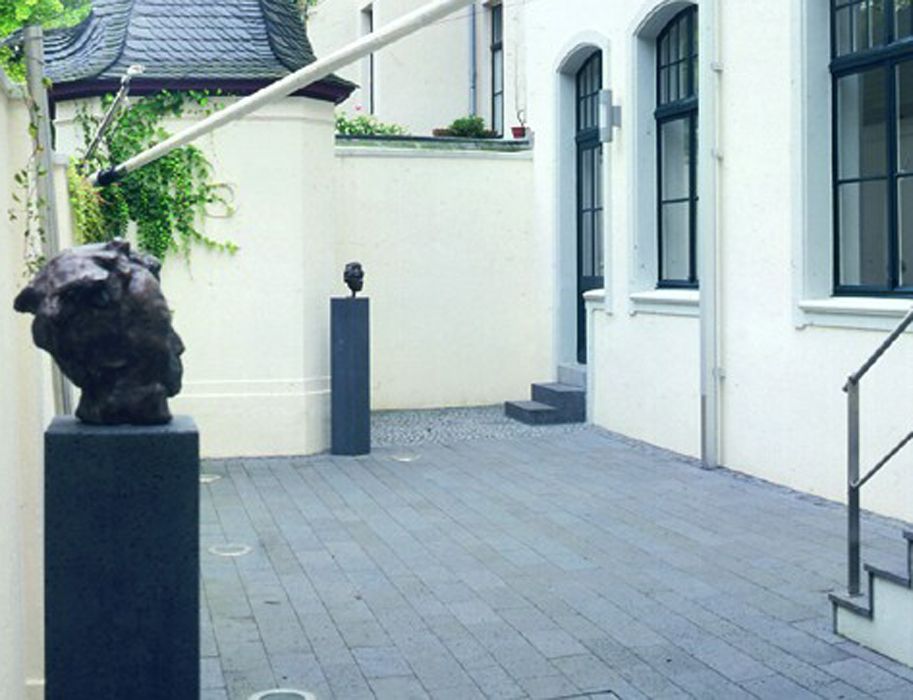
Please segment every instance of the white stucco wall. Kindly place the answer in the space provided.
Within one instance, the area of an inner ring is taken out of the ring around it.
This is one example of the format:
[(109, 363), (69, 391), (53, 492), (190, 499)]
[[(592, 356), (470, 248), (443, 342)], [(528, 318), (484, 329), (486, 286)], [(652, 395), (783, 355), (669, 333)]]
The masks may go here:
[[(830, 283), (829, 105), (827, 93), (827, 4), (824, 0), (780, 1), (772, 3), (720, 2), (719, 6), (719, 56), (701, 58), (721, 67), (716, 152), (702, 133), (700, 158), (720, 157), (717, 187), (720, 280), (721, 461), (725, 466), (833, 499), (845, 499), (845, 398), (840, 389), (844, 380), (882, 340), (910, 302), (862, 300), (850, 303), (863, 310), (846, 316), (807, 310), (809, 299), (844, 308), (851, 304), (828, 302)], [(599, 46), (605, 53), (604, 81), (622, 108), (622, 126), (605, 147), (607, 280), (604, 304), (591, 304), (591, 415), (597, 424), (695, 457), (700, 454), (700, 348), (697, 305), (643, 301), (637, 293), (650, 291), (653, 226), (645, 227), (644, 200), (652, 207), (653, 153), (652, 109), (643, 109), (642, 42), (635, 41), (635, 31), (650, 14), (672, 4), (652, 1), (581, 2), (577, 13), (566, 13), (558, 0), (541, 0), (526, 6), (527, 61), (530, 119), (537, 131), (534, 189), (538, 223), (555, 243), (555, 343), (559, 359), (567, 360), (570, 325), (561, 307), (572, 302), (574, 269), (564, 268), (575, 223), (566, 219), (567, 201), (573, 207), (572, 175), (561, 163), (573, 162), (572, 144), (562, 126), (562, 63), (581, 45)], [(863, 465), (871, 465), (910, 429), (913, 337), (905, 336), (866, 381), (863, 391)], [(913, 518), (913, 452), (904, 452), (864, 490), (863, 506), (907, 519)]]
[(0, 282), (0, 452), (0, 561), (4, 562), (0, 570), (0, 697), (15, 699), (40, 696), (40, 680), (43, 676), (42, 607), (42, 433), (49, 415), (45, 394), (47, 364), (31, 345), (30, 319), (12, 311), (12, 301), (24, 282), (24, 270), (21, 223), (10, 221), (7, 213), (13, 205), (13, 174), (26, 166), (29, 151), (28, 122), (24, 102), (12, 96), (17, 93), (0, 73), (0, 184)]
[[(530, 215), (531, 153), (334, 147), (332, 105), (298, 98), (267, 108), (200, 141), (214, 167), (216, 180), (229, 183), (236, 196), (234, 216), (206, 220), (206, 233), (241, 245), (235, 257), (195, 248), (189, 263), (177, 257), (167, 263), (163, 278), (164, 290), (175, 313), (174, 324), (186, 343), (184, 391), (172, 403), (173, 411), (191, 414), (199, 423), (204, 456), (308, 454), (327, 449), (329, 434), (329, 297), (346, 293), (340, 274), (346, 261), (357, 259), (365, 265), (372, 304), (373, 408), (393, 409), (490, 404), (527, 396), (530, 382), (547, 378), (552, 361), (549, 342), (550, 296), (541, 281), (549, 276), (545, 244), (538, 236)], [(72, 153), (78, 149), (71, 105), (62, 105), (57, 115), (61, 150)]]
[(366, 293), (372, 298), (372, 401), (375, 409), (479, 405), (529, 397), (529, 384), (551, 374), (551, 348), (548, 341), (551, 308), (547, 285), (542, 283), (550, 274), (530, 209), (531, 153), (472, 153), (341, 147), (337, 149), (338, 270), (351, 259), (362, 262), (366, 270)]
[[(472, 113), (470, 45), (471, 8), (465, 8), (375, 54), (374, 84), (375, 114), (383, 121), (403, 125), (414, 135), (430, 135), (432, 129), (447, 126), (455, 119)], [(423, 5), (423, 0), (323, 0), (309, 13), (308, 32), (316, 54), (322, 56), (355, 40), (364, 34), (363, 9), (373, 7), (375, 29)], [(515, 3), (504, 3), (504, 129), (509, 136), (511, 126), (518, 124), (516, 111), (525, 107), (525, 76), (516, 69), (524, 54), (522, 14)], [(488, 3), (477, 0), (475, 17), (476, 37), (476, 82), (475, 113), (491, 121), (491, 35)], [(358, 89), (340, 108), (352, 116), (369, 111), (369, 98), (366, 89)], [(339, 74), (364, 88), (369, 84), (367, 60), (341, 70)]]
[[(327, 446), (328, 360), (326, 297), (334, 270), (333, 241), (333, 121), (332, 104), (297, 98), (264, 109), (199, 141), (213, 164), (217, 181), (228, 183), (234, 193), (234, 215), (205, 221), (208, 235), (237, 243), (241, 250), (234, 256), (195, 248), (189, 262), (174, 256), (163, 272), (163, 289), (175, 314), (174, 325), (186, 344), (184, 390), (172, 403), (172, 411), (191, 414), (200, 426), (202, 451), (206, 456), (237, 455), (304, 454), (321, 451)], [(71, 117), (73, 105), (64, 105), (59, 111), (60, 148), (72, 154), (77, 146)], [(171, 123), (173, 132), (183, 124)]]

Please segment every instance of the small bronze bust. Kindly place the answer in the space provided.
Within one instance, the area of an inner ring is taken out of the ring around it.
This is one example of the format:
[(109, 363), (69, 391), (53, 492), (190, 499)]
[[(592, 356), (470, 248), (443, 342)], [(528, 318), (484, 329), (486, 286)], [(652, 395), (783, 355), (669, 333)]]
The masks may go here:
[(344, 272), (344, 280), (352, 293), (352, 298), (356, 297), (358, 292), (362, 291), (364, 284), (364, 278), (365, 274), (361, 264), (358, 262), (351, 262), (346, 265)]
[(117, 239), (107, 243), (87, 245), (64, 251), (49, 261), (15, 300), (15, 311), (34, 314), (32, 333), (35, 344), (51, 354), (63, 372), (83, 392), (75, 415), (84, 422), (94, 424), (163, 424), (171, 420), (166, 398), (178, 395), (181, 388), (183, 343), (171, 326), (171, 314), (159, 285), (160, 262), (153, 257), (132, 252), (128, 242)]

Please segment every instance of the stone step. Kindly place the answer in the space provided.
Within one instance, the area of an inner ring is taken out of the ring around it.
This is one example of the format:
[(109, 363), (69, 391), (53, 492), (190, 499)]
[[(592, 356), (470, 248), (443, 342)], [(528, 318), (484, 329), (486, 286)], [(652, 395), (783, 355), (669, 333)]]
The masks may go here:
[(562, 422), (559, 411), (549, 405), (534, 401), (510, 401), (505, 403), (505, 414), (511, 418), (530, 425), (543, 425), (554, 424)]
[[(846, 595), (830, 594), (834, 615), (834, 632), (906, 665), (913, 665), (913, 630), (908, 623), (913, 617), (913, 585), (909, 571), (903, 574), (867, 564), (863, 567), (868, 577), (868, 595), (851, 597)], [(913, 541), (913, 533), (903, 532), (908, 544)]]
[(536, 383), (532, 385), (532, 397), (533, 401), (552, 406), (559, 412), (562, 422), (586, 422), (586, 391), (580, 387), (558, 382), (552, 383)]
[(587, 370), (585, 365), (558, 365), (558, 382), (578, 387), (584, 389), (586, 388)]

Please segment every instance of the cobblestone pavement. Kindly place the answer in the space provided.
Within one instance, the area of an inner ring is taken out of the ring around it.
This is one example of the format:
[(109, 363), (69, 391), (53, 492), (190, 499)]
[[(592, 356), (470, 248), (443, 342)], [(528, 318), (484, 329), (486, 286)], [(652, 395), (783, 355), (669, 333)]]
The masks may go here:
[(586, 424), (570, 424), (551, 426), (530, 426), (511, 419), (505, 415), (503, 405), (466, 408), (418, 410), (410, 411), (383, 411), (372, 413), (372, 441), (375, 446), (403, 446), (428, 443), (448, 443), (460, 440), (494, 438), (538, 437), (566, 432), (576, 432), (587, 429)]
[[(279, 686), (311, 691), (323, 699), (620, 698), (913, 698), (913, 671), (832, 635), (827, 592), (843, 585), (844, 508), (722, 470), (711, 472), (675, 455), (592, 428), (516, 438), (482, 439), (375, 449), (371, 456), (209, 461), (203, 469), (223, 477), (202, 487), (203, 700), (244, 700), (255, 692)], [(904, 552), (899, 523), (869, 516), (863, 522), (868, 560), (893, 564)], [(221, 557), (207, 549), (228, 543), (252, 548), (244, 557)]]

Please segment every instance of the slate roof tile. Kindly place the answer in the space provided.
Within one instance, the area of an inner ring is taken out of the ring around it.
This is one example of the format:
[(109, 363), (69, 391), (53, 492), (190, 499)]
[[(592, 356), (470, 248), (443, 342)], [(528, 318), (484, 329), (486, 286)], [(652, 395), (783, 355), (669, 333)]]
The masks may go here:
[[(45, 51), (47, 75), (56, 85), (119, 80), (129, 66), (140, 63), (146, 69), (142, 81), (193, 80), (272, 80), (280, 78), (313, 62), (315, 58), (303, 23), (293, 0), (94, 0), (92, 14), (77, 27), (47, 32)], [(328, 82), (351, 85), (332, 76)]]

